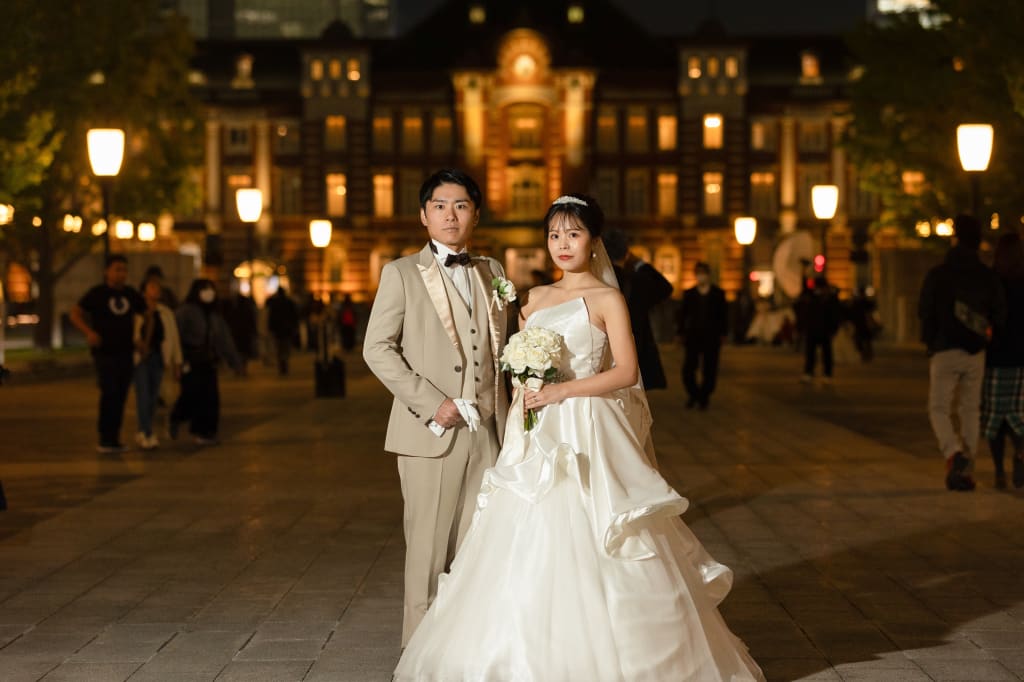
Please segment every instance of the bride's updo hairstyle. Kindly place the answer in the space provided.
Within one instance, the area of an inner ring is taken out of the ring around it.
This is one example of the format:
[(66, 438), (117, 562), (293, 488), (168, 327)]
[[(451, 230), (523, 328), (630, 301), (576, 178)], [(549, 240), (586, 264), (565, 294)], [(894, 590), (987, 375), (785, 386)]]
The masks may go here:
[(604, 214), (594, 198), (583, 194), (572, 193), (558, 197), (553, 203), (546, 214), (544, 221), (545, 232), (549, 231), (553, 220), (558, 216), (572, 217), (589, 232), (592, 238), (599, 238), (603, 229), (604, 219)]

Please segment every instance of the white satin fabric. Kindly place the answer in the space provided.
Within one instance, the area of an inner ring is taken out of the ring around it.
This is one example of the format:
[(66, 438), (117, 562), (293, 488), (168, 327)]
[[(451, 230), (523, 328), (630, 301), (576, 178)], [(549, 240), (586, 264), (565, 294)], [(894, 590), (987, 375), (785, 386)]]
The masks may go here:
[[(678, 516), (689, 504), (650, 466), (644, 447), (650, 422), (645, 403), (637, 405), (629, 390), (602, 397), (573, 398), (541, 409), (536, 427), (524, 433), (521, 389), (517, 390), (508, 421), (503, 448), (495, 467), (485, 472), (473, 523), (448, 574), (441, 577), (437, 597), (407, 647), (395, 672), (395, 680), (425, 682), (601, 682), (759, 680), (764, 678), (742, 643), (729, 631), (716, 608), (732, 586), (732, 571), (712, 559)], [(566, 344), (561, 370), (568, 379), (593, 375), (606, 365), (607, 338), (591, 322), (582, 298), (535, 312), (526, 323), (562, 333)]]

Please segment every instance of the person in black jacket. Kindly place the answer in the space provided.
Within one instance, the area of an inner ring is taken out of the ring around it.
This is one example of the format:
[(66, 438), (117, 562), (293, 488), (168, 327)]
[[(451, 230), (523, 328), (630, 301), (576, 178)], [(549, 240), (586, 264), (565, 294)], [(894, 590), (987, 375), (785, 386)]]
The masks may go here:
[(298, 306), (288, 297), (284, 286), (279, 286), (274, 295), (267, 299), (268, 317), (268, 329), (275, 342), (279, 374), (283, 376), (288, 373), (288, 364), (291, 347), (294, 339), (299, 330), (299, 315)]
[(1020, 234), (1011, 233), (1001, 236), (995, 248), (994, 269), (1002, 282), (1007, 301), (1007, 316), (1005, 325), (994, 327), (992, 339), (986, 354), (986, 365), (982, 401), (981, 429), (988, 442), (994, 465), (996, 488), (1006, 488), (1004, 465), (1005, 440), (1008, 435), (1014, 448), (1012, 480), (1015, 488), (1024, 487), (1024, 248)]
[[(954, 220), (955, 245), (949, 251), (943, 263), (928, 271), (922, 286), (918, 311), (922, 326), (922, 338), (930, 354), (929, 418), (941, 452), (946, 462), (946, 487), (950, 490), (973, 491), (975, 484), (972, 475), (980, 425), (979, 412), (985, 365), (984, 351), (993, 329), (1005, 325), (1006, 303), (1003, 288), (996, 274), (981, 262), (978, 255), (981, 239), (981, 226), (977, 219), (968, 215), (958, 215)], [(960, 430), (958, 435), (953, 423), (954, 396), (959, 393), (958, 419)]]
[(813, 287), (805, 289), (798, 299), (795, 306), (799, 330), (804, 344), (805, 356), (804, 371), (801, 381), (808, 382), (812, 380), (815, 372), (817, 349), (821, 348), (823, 375), (826, 382), (831, 380), (833, 373), (833, 356), (832, 341), (840, 326), (842, 315), (842, 309), (835, 291), (823, 274), (814, 279)]
[[(678, 320), (678, 332), (683, 341), (685, 352), (682, 373), (683, 382), (688, 394), (687, 408), (698, 406), (703, 410), (707, 408), (716, 383), (721, 345), (728, 332), (728, 313), (725, 296), (722, 289), (710, 282), (710, 269), (706, 262), (698, 262), (695, 267), (697, 285), (684, 292)], [(701, 381), (697, 380), (697, 366), (701, 364)]]
[(603, 238), (609, 257), (613, 263), (615, 274), (629, 311), (642, 381), (645, 389), (662, 389), (668, 386), (650, 319), (650, 312), (657, 305), (668, 299), (672, 295), (673, 286), (658, 270), (629, 251), (629, 240), (626, 234), (620, 230), (608, 230)]

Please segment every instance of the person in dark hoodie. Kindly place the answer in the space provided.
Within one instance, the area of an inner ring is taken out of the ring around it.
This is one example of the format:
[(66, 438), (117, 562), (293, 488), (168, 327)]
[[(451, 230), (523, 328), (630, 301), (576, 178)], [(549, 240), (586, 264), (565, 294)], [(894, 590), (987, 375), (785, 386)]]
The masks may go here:
[[(993, 270), (980, 261), (978, 253), (981, 241), (981, 227), (978, 219), (968, 215), (958, 215), (954, 220), (955, 245), (950, 249), (943, 263), (931, 269), (924, 278), (919, 303), (919, 315), (922, 327), (922, 340), (927, 346), (930, 359), (930, 379), (928, 408), (931, 425), (946, 463), (946, 487), (950, 490), (968, 491), (974, 489), (973, 469), (980, 428), (980, 407), (985, 365), (985, 349), (995, 327), (1002, 327), (1006, 318), (1006, 301), (1002, 285)], [(959, 434), (953, 424), (954, 396), (958, 393)]]
[(228, 327), (218, 310), (215, 284), (210, 279), (195, 279), (192, 284), (183, 304), (178, 308), (176, 315), (184, 361), (181, 380), (181, 393), (172, 410), (169, 421), (169, 436), (174, 439), (181, 424), (188, 420), (196, 445), (210, 445), (217, 443), (220, 407), (217, 368), (222, 360), (240, 374), (244, 373), (244, 366), (232, 340)]

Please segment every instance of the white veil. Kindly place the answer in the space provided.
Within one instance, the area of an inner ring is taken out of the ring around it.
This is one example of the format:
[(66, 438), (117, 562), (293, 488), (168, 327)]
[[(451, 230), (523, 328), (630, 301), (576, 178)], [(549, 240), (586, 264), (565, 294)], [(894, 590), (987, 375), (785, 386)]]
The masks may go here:
[[(638, 440), (642, 446), (651, 466), (657, 468), (657, 464), (651, 434), (651, 428), (653, 421), (642, 380), (638, 370), (638, 380), (634, 386), (616, 391), (613, 394), (624, 410)], [(602, 239), (593, 239), (592, 246), (594, 255), (591, 272), (608, 286), (621, 290), (615, 271)]]

